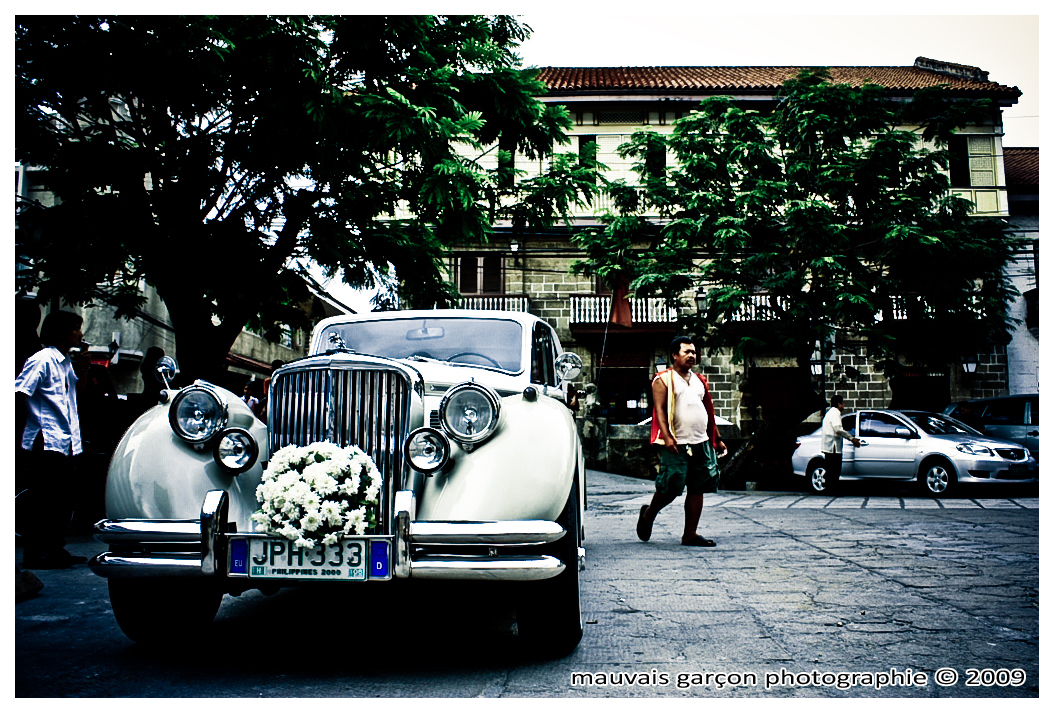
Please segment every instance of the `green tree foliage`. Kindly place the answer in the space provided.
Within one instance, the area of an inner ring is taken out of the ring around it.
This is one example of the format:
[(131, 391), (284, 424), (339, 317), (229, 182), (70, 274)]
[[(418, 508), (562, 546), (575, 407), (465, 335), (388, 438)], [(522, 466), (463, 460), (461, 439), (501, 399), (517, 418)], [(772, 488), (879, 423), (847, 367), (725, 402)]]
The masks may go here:
[[(620, 151), (635, 160), (640, 185), (611, 187), (619, 209), (601, 228), (577, 236), (589, 258), (576, 269), (628, 276), (635, 294), (676, 298), (685, 291), (706, 289), (706, 309), (682, 325), (705, 337), (710, 350), (726, 347), (740, 360), (767, 354), (793, 356), (805, 367), (819, 344), (826, 344), (837, 328), (841, 337), (863, 340), (877, 365), (894, 372), (898, 363), (948, 363), (986, 343), (1004, 341), (1008, 326), (1006, 303), (1016, 293), (1002, 272), (1017, 245), (1003, 221), (969, 216), (973, 204), (949, 192), (947, 147), (955, 128), (991, 117), (987, 102), (952, 102), (938, 89), (922, 91), (912, 102), (893, 103), (879, 86), (836, 85), (823, 69), (806, 71), (783, 86), (771, 113), (746, 110), (729, 97), (713, 97), (676, 123), (670, 135), (639, 131)], [(648, 166), (648, 156), (665, 149), (676, 155), (676, 165), (659, 177)], [(736, 318), (745, 305), (753, 305), (752, 322)]]
[(222, 368), (224, 357), (242, 328), (303, 323), (301, 305), (308, 296), (296, 268), (308, 259), (355, 287), (390, 286), (393, 271), (398, 277), (403, 306), (446, 304), (457, 294), (440, 274), (446, 244), (486, 240), (493, 220), (507, 217), (522, 226), (545, 226), (594, 189), (585, 169), (558, 160), (523, 193), (514, 193), (498, 171), (483, 170), (477, 160), (498, 138), (532, 157), (548, 155), (570, 125), (565, 111), (534, 100), (541, 87), (514, 52), (530, 31), (510, 17), (353, 16), (329, 17), (76, 17), (42, 16), (16, 19), (16, 160), (46, 170), (44, 181), (57, 198), (55, 206), (24, 205), (20, 214), (19, 252), (31, 259), (33, 269), (22, 272), (23, 287), (76, 304), (105, 302), (128, 316), (140, 302), (139, 279), (152, 283), (170, 310), (183, 374), (207, 377)]

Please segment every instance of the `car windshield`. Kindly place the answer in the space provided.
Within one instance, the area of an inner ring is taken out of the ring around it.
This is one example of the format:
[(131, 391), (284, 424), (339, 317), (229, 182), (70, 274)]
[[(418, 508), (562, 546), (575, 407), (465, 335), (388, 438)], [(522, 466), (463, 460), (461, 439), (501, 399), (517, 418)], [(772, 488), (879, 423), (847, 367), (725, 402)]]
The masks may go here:
[(346, 347), (357, 353), (397, 359), (420, 358), (501, 369), (510, 372), (519, 372), (521, 368), (522, 346), (522, 326), (514, 320), (430, 317), (411, 319), (387, 319), (331, 325), (322, 335), (320, 351), (335, 348), (333, 334), (343, 338)]
[(981, 435), (978, 431), (960, 422), (943, 415), (925, 412), (906, 412), (905, 415), (922, 430), (928, 434), (933, 435), (963, 434), (974, 435)]

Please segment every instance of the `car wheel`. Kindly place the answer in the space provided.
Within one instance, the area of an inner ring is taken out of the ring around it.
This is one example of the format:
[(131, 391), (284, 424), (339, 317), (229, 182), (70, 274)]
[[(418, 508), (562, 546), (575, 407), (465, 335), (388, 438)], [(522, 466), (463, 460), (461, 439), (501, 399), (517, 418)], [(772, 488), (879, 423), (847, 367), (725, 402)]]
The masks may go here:
[(545, 552), (559, 558), (565, 566), (563, 571), (556, 577), (538, 582), (525, 583), (521, 588), (517, 610), (517, 624), (520, 638), (531, 653), (546, 656), (563, 656), (572, 652), (581, 640), (583, 629), (581, 603), (578, 550), (580, 539), (578, 484), (577, 477), (573, 483), (564, 511), (557, 521), (567, 533)]
[(140, 644), (161, 644), (190, 641), (212, 622), (218, 610), (223, 594), (213, 582), (200, 580), (119, 578), (109, 578), (108, 583), (111, 605), (118, 624), (127, 637)]
[(827, 472), (824, 461), (818, 461), (810, 465), (807, 474), (807, 480), (809, 488), (813, 493), (822, 494), (829, 492), (829, 484), (826, 477)]
[(922, 485), (930, 495), (947, 496), (957, 482), (954, 470), (948, 463), (941, 461), (930, 461), (924, 465), (920, 472), (919, 479)]

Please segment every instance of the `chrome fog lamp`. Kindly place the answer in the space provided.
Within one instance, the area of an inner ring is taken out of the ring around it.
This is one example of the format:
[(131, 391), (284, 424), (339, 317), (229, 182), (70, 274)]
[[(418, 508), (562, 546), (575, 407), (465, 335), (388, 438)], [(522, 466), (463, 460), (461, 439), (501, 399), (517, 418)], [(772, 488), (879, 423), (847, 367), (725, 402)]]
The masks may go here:
[(445, 435), (434, 428), (424, 427), (413, 431), (409, 436), (404, 447), (405, 455), (410, 466), (421, 473), (431, 474), (445, 467), (449, 460), (450, 454), (450, 445)]
[(490, 436), (497, 429), (500, 415), (500, 399), (495, 391), (483, 385), (473, 382), (467, 382), (455, 386), (448, 390), (439, 407), (440, 422), (450, 437), (464, 445), (471, 445), (481, 442)]
[(256, 462), (259, 452), (259, 448), (257, 442), (247, 430), (242, 428), (230, 428), (221, 432), (216, 440), (213, 452), (216, 462), (223, 468), (237, 474), (250, 469)]
[(227, 406), (223, 398), (211, 386), (203, 383), (198, 383), (183, 390), (173, 399), (169, 412), (170, 425), (178, 436), (193, 444), (203, 444), (215, 436), (226, 424), (228, 416)]

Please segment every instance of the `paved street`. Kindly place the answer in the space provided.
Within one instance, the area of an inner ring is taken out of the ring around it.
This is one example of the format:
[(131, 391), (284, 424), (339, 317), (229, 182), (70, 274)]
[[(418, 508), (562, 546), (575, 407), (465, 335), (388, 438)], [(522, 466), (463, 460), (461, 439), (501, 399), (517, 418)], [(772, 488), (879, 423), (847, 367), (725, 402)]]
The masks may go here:
[[(331, 590), (286, 591), (268, 598), (256, 593), (225, 599), (209, 642), (192, 650), (156, 652), (129, 643), (112, 620), (104, 581), (83, 568), (38, 572), (46, 587), (36, 598), (15, 605), (16, 696), (165, 697), (401, 696), (512, 697), (1037, 697), (1038, 693), (1039, 498), (974, 491), (964, 497), (937, 501), (900, 492), (853, 489), (840, 499), (783, 493), (724, 492), (708, 496), (701, 531), (718, 542), (717, 548), (683, 548), (678, 543), (683, 514), (678, 500), (660, 515), (648, 544), (633, 535), (637, 513), (651, 492), (652, 483), (592, 471), (589, 478), (588, 557), (583, 583), (586, 632), (573, 655), (553, 661), (528, 661), (518, 650), (507, 590), (501, 587), (362, 587), (363, 597), (334, 604)], [(81, 536), (69, 548), (82, 555), (100, 551), (101, 546)]]

